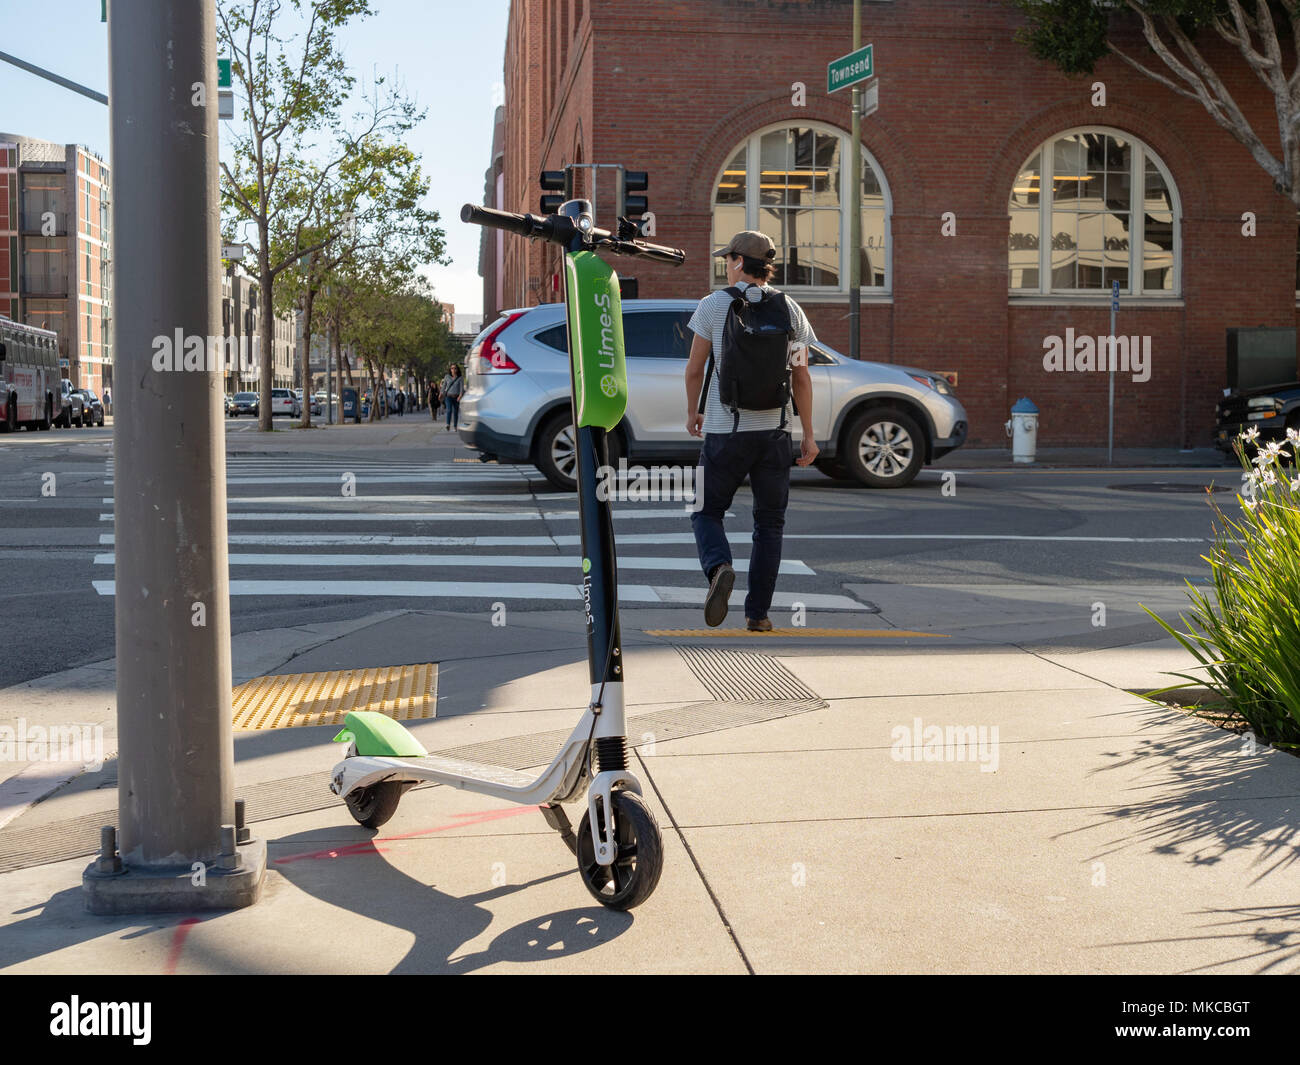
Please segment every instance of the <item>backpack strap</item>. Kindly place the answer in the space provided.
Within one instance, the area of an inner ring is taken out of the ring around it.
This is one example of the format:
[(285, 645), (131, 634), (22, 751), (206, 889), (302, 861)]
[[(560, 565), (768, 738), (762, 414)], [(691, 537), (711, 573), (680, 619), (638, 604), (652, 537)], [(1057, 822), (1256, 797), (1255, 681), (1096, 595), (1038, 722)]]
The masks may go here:
[[(698, 412), (704, 415), (709, 386), (715, 367), (715, 358), (711, 345), (706, 374), (697, 405)], [(723, 290), (732, 298), (733, 304), (738, 302), (743, 303), (743, 291), (736, 286), (731, 286)], [(729, 306), (728, 313), (733, 309)]]

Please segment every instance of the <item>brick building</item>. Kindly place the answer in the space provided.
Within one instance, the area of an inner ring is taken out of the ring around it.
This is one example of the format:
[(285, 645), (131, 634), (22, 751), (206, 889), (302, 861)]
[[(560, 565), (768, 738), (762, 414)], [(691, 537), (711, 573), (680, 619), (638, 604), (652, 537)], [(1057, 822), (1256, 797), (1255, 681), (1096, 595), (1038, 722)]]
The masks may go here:
[[(1102, 371), (1048, 372), (1043, 363), (1049, 337), (1108, 335), (1111, 282), (1121, 284), (1120, 335), (1150, 337), (1149, 380), (1116, 374), (1116, 444), (1204, 446), (1225, 375), (1225, 331), (1228, 327), (1297, 325), (1297, 214), (1248, 153), (1194, 104), (1111, 58), (1091, 77), (1071, 78), (1034, 59), (1013, 38), (1022, 16), (1000, 0), (865, 0), (862, 39), (873, 44), (881, 107), (863, 121), (862, 357), (958, 373), (958, 392), (971, 415), (971, 444), (999, 445), (1011, 403), (1026, 394), (1041, 408), (1040, 443), (1060, 446), (1105, 444), (1108, 375)], [(537, 172), (576, 162), (618, 163), (648, 171), (657, 242), (684, 247), (689, 260), (680, 268), (637, 263), (641, 297), (701, 296), (721, 281), (708, 254), (737, 228), (762, 228), (779, 244), (777, 284), (801, 301), (821, 339), (847, 353), (848, 219), (841, 202), (841, 168), (849, 159), (850, 92), (825, 93), (827, 61), (851, 51), (850, 0), (512, 0), (506, 43), (504, 125), (486, 183), (487, 203), (515, 211), (537, 211)], [(558, 253), (550, 246), (506, 237), (497, 256), (484, 244), (485, 311), (555, 300)], [(1277, 137), (1271, 101), (1239, 56), (1205, 42), (1231, 91), (1262, 137)], [(1243, 213), (1255, 216), (1255, 235), (1243, 234)], [(1126, 50), (1140, 56), (1145, 45), (1136, 35)]]
[(112, 384), (109, 168), (102, 158), (82, 145), (62, 144), (0, 132), (0, 316), (58, 332), (62, 376), (101, 395)]

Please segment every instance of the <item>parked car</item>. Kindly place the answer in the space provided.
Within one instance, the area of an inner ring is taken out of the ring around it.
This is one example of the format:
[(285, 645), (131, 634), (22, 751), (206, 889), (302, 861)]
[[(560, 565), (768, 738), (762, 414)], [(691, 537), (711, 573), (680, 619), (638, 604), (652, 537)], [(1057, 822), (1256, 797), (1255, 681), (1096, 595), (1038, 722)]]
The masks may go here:
[[(899, 488), (911, 482), (922, 467), (963, 445), (968, 432), (967, 414), (948, 381), (933, 371), (851, 359), (818, 342), (810, 348), (814, 428), (821, 452), (815, 466), (830, 477), (854, 479), (872, 487)], [(486, 458), (532, 462), (555, 486), (571, 490), (576, 486), (574, 440), (570, 409), (570, 378), (564, 305), (559, 303), (506, 311), (477, 337), (467, 359), (466, 389), (460, 405), (460, 440)], [(633, 463), (698, 462), (700, 442), (685, 431), (683, 371), (693, 335), (687, 326), (698, 300), (625, 300), (622, 305), (629, 396), (627, 413), (611, 439), (611, 451)], [(792, 428), (797, 439), (800, 429), (797, 417)]]
[(297, 417), (301, 417), (301, 404), (299, 399), (290, 388), (272, 388), (271, 393), (271, 410), (272, 416), (283, 414)]
[(230, 417), (237, 417), (244, 414), (257, 415), (258, 411), (258, 394), (254, 392), (236, 392), (233, 397), (230, 412)]
[(1259, 429), (1258, 444), (1265, 444), (1271, 441), (1285, 441), (1287, 428), (1300, 428), (1300, 381), (1255, 388), (1227, 394), (1217, 405), (1214, 443), (1216, 447), (1227, 455), (1232, 455), (1234, 441), (1240, 433), (1252, 427)]
[(84, 398), (68, 379), (60, 379), (60, 394), (61, 412), (55, 422), (66, 429), (74, 425), (81, 427), (86, 424)]
[(81, 389), (85, 413), (85, 423), (103, 427), (105, 423), (105, 411), (102, 403), (94, 391), (90, 389)]

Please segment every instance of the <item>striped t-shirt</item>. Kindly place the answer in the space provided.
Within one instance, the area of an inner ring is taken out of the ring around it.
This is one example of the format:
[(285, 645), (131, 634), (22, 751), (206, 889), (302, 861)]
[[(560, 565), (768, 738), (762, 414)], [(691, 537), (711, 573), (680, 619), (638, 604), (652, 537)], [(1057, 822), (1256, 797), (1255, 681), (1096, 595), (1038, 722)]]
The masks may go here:
[[(717, 290), (702, 299), (688, 324), (695, 334), (711, 342), (715, 372), (710, 374), (703, 429), (705, 433), (731, 433), (734, 427), (739, 431), (769, 430), (781, 428), (781, 408), (760, 411), (740, 410), (739, 426), (735, 426), (734, 416), (721, 402), (716, 364), (721, 355), (724, 328), (732, 297), (724, 290)], [(787, 296), (786, 300), (794, 336), (790, 350), (815, 342), (816, 338), (804, 313), (794, 300)], [(794, 425), (792, 407), (787, 403), (785, 426), (788, 431)], [(749, 287), (749, 282), (740, 281), (736, 287), (743, 290)], [(768, 291), (778, 291), (769, 286), (761, 286)]]

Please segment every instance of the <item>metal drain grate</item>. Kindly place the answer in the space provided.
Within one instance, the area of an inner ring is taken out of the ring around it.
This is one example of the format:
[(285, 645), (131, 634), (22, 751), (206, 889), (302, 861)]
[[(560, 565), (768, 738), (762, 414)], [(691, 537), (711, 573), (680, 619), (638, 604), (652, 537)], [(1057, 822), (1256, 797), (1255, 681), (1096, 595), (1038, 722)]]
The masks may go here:
[(753, 652), (684, 645), (679, 645), (675, 649), (714, 699), (744, 701), (782, 699), (799, 701), (818, 698), (774, 658)]
[[(810, 691), (780, 663), (756, 653), (708, 648), (677, 647), (688, 666), (715, 699), (628, 717), (629, 746), (635, 747), (768, 721), (826, 708), (830, 705)], [(101, 827), (117, 822), (117, 807), (23, 829), (20, 821), (0, 832), (0, 873), (91, 855), (96, 851)], [(329, 792), (326, 773), (318, 772), (238, 787), (236, 796), (245, 800), (248, 822), (258, 822), (340, 806), (340, 800)], [(432, 752), (441, 756), (463, 758), (519, 770), (548, 764), (572, 728), (471, 744)], [(718, 693), (726, 691), (736, 693), (729, 697)]]

